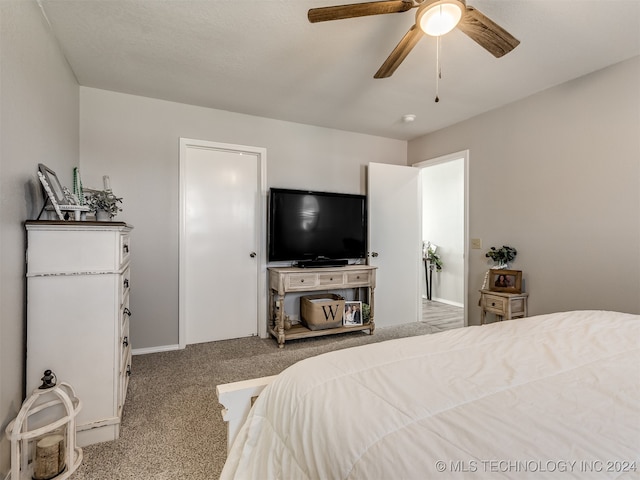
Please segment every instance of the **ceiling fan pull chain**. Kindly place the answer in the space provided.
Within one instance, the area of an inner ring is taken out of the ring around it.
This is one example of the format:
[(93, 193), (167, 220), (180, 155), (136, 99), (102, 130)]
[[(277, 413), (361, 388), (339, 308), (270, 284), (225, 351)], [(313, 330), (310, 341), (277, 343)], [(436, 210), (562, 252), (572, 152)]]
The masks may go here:
[(441, 48), (441, 36), (437, 36), (436, 39), (437, 44), (436, 53), (436, 91), (435, 102), (438, 103), (439, 101), (439, 81), (442, 77), (441, 72), (440, 58)]

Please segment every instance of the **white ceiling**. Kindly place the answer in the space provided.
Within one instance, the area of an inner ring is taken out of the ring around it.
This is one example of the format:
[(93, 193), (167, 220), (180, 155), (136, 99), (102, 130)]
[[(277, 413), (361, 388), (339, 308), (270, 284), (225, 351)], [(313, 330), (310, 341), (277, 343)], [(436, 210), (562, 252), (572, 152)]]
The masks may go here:
[[(566, 81), (640, 54), (640, 0), (467, 0), (468, 5), (475, 7), (522, 41), (516, 49), (498, 60), (457, 29), (442, 38), (440, 102), (435, 103), (436, 40), (425, 35), (391, 78), (373, 79), (374, 74), (415, 20), (415, 11), (310, 24), (306, 16), (309, 8), (359, 2), (354, 0), (38, 0), (75, 74), (80, 85), (271, 118), (407, 140), (428, 133)], [(416, 120), (410, 124), (402, 121), (403, 114), (416, 114)]]

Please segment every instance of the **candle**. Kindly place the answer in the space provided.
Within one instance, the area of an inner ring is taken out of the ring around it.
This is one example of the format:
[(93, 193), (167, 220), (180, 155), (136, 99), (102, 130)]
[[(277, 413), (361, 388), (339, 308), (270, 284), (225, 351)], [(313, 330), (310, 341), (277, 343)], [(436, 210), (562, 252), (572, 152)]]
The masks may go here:
[(108, 175), (104, 175), (103, 178), (104, 190), (107, 191), (111, 191), (110, 180), (109, 176)]
[(33, 476), (33, 480), (44, 480), (53, 478), (63, 471), (65, 467), (65, 439), (63, 435), (57, 434), (52, 434), (37, 441), (34, 465)]

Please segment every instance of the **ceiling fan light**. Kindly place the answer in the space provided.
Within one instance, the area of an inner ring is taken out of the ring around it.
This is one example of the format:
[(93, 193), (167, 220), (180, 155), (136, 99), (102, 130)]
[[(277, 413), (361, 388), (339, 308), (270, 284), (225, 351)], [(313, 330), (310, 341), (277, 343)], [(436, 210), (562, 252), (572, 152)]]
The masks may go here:
[(449, 32), (455, 28), (459, 22), (462, 16), (462, 10), (458, 2), (442, 2), (429, 7), (422, 15), (419, 20), (420, 28), (427, 34), (433, 36), (440, 36)]

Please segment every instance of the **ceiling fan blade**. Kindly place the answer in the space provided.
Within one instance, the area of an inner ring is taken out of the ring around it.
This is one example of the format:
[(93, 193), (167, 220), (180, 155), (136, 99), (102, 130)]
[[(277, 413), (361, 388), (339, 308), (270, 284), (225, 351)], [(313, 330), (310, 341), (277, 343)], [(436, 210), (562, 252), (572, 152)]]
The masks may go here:
[(472, 7), (467, 6), (466, 11), (457, 27), (464, 33), (496, 57), (499, 58), (508, 53), (519, 45), (520, 41), (515, 38), (508, 32), (476, 9)]
[(422, 37), (423, 33), (421, 29), (414, 24), (401, 40), (373, 77), (376, 78), (386, 78), (391, 76), (414, 47)]
[(308, 10), (308, 20), (312, 23), (365, 16), (374, 15), (405, 12), (413, 8), (413, 0), (388, 0), (386, 1), (381, 1), (344, 5), (315, 8)]

